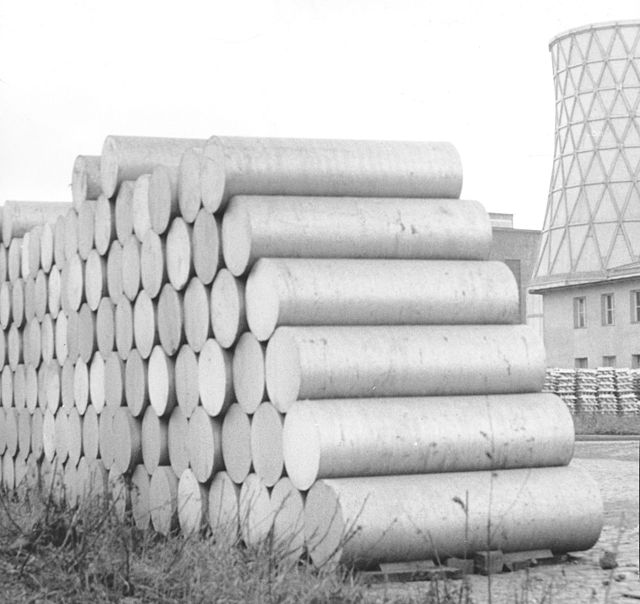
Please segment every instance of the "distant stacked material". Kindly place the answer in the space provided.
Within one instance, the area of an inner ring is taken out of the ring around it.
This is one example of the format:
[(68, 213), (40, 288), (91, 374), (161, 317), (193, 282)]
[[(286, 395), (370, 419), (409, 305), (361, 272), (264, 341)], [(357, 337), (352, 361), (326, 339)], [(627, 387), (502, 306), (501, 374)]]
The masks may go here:
[(555, 392), (567, 405), (572, 412), (578, 410), (576, 407), (576, 373), (574, 369), (557, 369), (556, 371), (557, 379)]
[(616, 381), (616, 392), (618, 413), (624, 415), (632, 415), (638, 413), (638, 401), (634, 392), (633, 375), (630, 369), (617, 369), (615, 373)]
[(616, 391), (616, 369), (609, 367), (598, 367), (597, 370), (598, 394), (597, 392), (599, 412), (606, 415), (616, 415), (618, 410)]
[(597, 371), (590, 369), (575, 369), (576, 379), (575, 378), (576, 395), (576, 408), (585, 413), (594, 413), (598, 411), (598, 403), (597, 396), (598, 386)]
[[(94, 497), (112, 500), (114, 512), (141, 528), (197, 534), (208, 526), (230, 546), (240, 539), (250, 546), (271, 535), (293, 565), (305, 551), (317, 565), (341, 561), (358, 565), (469, 554), (484, 549), (573, 551), (590, 547), (598, 538), (602, 520), (600, 497), (590, 478), (570, 465), (574, 438), (571, 416), (559, 397), (541, 391), (545, 382), (544, 349), (535, 333), (519, 322), (517, 282), (505, 264), (488, 261), (492, 226), (482, 205), (459, 198), (463, 174), (455, 147), (447, 143), (232, 138), (176, 139), (108, 136), (100, 156), (79, 156), (72, 171), (73, 203), (53, 213), (28, 205), (6, 209), (11, 225), (3, 249), (7, 270), (0, 290), (1, 376), (0, 446), (3, 482), (8, 489), (34, 476), (70, 507)], [(485, 527), (498, 523), (507, 528), (494, 537)], [(575, 401), (573, 377), (560, 372), (559, 386), (569, 381)], [(357, 520), (357, 535), (347, 539)]]

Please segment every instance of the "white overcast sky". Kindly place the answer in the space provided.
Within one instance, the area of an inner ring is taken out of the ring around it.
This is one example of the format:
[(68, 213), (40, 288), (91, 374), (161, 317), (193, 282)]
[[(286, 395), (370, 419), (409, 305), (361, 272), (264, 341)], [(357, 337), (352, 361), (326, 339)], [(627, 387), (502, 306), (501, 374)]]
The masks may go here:
[(114, 0), (0, 0), (0, 204), (6, 199), (70, 200), (70, 173), (76, 154), (99, 154), (106, 134), (125, 134), (205, 138), (211, 134), (453, 141), (461, 153), (464, 170), (463, 197), (479, 199), (489, 211), (514, 213), (518, 228), (542, 227), (553, 149), (554, 99), (548, 42), (563, 30), (595, 22), (638, 18), (638, 0), (475, 1), (347, 0), (178, 1)]

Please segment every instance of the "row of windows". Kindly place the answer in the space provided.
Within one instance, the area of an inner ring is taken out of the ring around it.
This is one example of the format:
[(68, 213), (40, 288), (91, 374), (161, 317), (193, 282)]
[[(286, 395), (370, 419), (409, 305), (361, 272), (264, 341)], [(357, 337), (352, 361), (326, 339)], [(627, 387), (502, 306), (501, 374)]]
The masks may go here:
[[(602, 357), (602, 361), (598, 366), (605, 367), (617, 367), (617, 360), (615, 355), (608, 355)], [(588, 357), (576, 357), (575, 360), (575, 368), (588, 368), (589, 366)], [(631, 354), (631, 368), (637, 369), (640, 368), (640, 354)]]
[[(615, 297), (613, 293), (601, 294), (601, 324), (604, 326), (610, 326), (615, 324)], [(585, 328), (587, 325), (587, 302), (586, 297), (582, 296), (573, 298), (574, 328)], [(633, 323), (640, 323), (640, 290), (634, 290), (630, 292), (630, 321)]]

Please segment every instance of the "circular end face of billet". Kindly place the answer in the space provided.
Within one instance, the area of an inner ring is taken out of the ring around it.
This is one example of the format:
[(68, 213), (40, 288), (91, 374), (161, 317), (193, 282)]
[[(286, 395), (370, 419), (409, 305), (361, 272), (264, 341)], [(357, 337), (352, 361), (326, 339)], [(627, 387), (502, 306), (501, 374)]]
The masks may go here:
[[(6, 445), (6, 454), (14, 458), (18, 449), (18, 416), (16, 408), (9, 408), (5, 410)], [(52, 432), (53, 436), (53, 444), (54, 452), (56, 447), (55, 430), (55, 426)]]
[(159, 235), (152, 231), (148, 231), (145, 235), (141, 245), (140, 258), (141, 285), (150, 298), (156, 298), (160, 291), (165, 279), (165, 271), (164, 244)]
[(122, 246), (118, 241), (114, 241), (110, 244), (107, 260), (107, 288), (109, 296), (114, 304), (118, 302), (123, 293), (122, 276)]
[(159, 165), (154, 168), (150, 176), (149, 185), (148, 202), (150, 222), (152, 230), (159, 235), (165, 232), (170, 222), (174, 205), (177, 201), (177, 195), (176, 186), (177, 174), (169, 168), (165, 166)]
[(302, 495), (287, 477), (283, 477), (276, 483), (271, 492), (271, 504), (274, 517), (273, 528), (274, 541), (282, 555), (293, 562), (298, 560), (303, 553), (304, 545), (304, 501)]
[(25, 401), (26, 407), (32, 415), (36, 411), (38, 404), (38, 386), (37, 369), (33, 366), (29, 366), (25, 368)]
[(100, 163), (100, 179), (102, 191), (107, 198), (113, 197), (118, 186), (119, 171), (119, 167), (117, 143), (113, 137), (107, 136), (103, 144)]
[(122, 246), (122, 286), (124, 295), (131, 301), (134, 300), (140, 288), (140, 243), (135, 235), (130, 235)]
[(147, 367), (148, 373), (147, 379), (149, 400), (150, 404), (158, 416), (161, 417), (171, 412), (175, 404), (174, 371), (174, 364), (172, 359), (168, 357), (160, 346), (155, 346), (150, 356)]
[(278, 324), (280, 310), (279, 305), (280, 301), (277, 286), (277, 267), (266, 259), (256, 262), (247, 280), (246, 291), (246, 305), (247, 321), (249, 328), (260, 341), (265, 341), (271, 337)]
[(1, 377), (1, 386), (2, 404), (6, 409), (13, 406), (14, 393), (13, 384), (13, 373), (11, 369), (8, 365), (5, 365), (2, 370)]
[(88, 254), (85, 266), (85, 275), (84, 279), (85, 295), (86, 300), (91, 310), (96, 311), (100, 303), (102, 298), (106, 293), (105, 285), (106, 283), (106, 264), (104, 260), (94, 248)]
[(192, 148), (184, 152), (181, 159), (178, 172), (178, 200), (180, 212), (184, 220), (190, 224), (194, 221), (201, 206), (200, 177), (202, 158), (202, 149), (198, 148)]
[(113, 419), (114, 457), (114, 467), (123, 474), (130, 472), (137, 463), (141, 462), (141, 426), (140, 421), (135, 419), (128, 408), (124, 407), (119, 407), (116, 411)]
[(53, 253), (55, 265), (61, 268), (66, 260), (65, 255), (65, 243), (64, 239), (65, 223), (65, 216), (59, 215), (55, 222), (54, 229), (54, 248)]
[(165, 284), (161, 292), (157, 307), (157, 321), (158, 337), (161, 345), (167, 355), (174, 355), (178, 350), (182, 343), (183, 335), (183, 306), (181, 296), (170, 284)]
[(69, 462), (75, 466), (78, 462), (83, 452), (82, 431), (82, 425), (83, 421), (76, 409), (71, 409), (68, 415), (67, 422), (67, 432), (68, 452)]
[(24, 459), (30, 454), (31, 448), (31, 435), (32, 425), (30, 412), (24, 407), (17, 412), (17, 441), (18, 439), (17, 452), (18, 456)]
[(184, 310), (184, 327), (185, 337), (189, 346), (196, 352), (199, 352), (210, 334), (210, 314), (208, 290), (197, 277), (193, 277), (190, 281), (184, 294), (183, 306)]
[(238, 404), (234, 403), (229, 408), (225, 414), (222, 425), (221, 439), (222, 453), (227, 474), (234, 483), (241, 484), (250, 472), (252, 467), (251, 446), (251, 423), (250, 416), (243, 411)]
[(53, 262), (54, 250), (54, 226), (50, 223), (46, 223), (42, 225), (42, 230), (40, 240), (40, 263), (42, 268), (45, 273), (49, 273)]
[(137, 238), (141, 241), (145, 234), (151, 227), (149, 209), (149, 188), (150, 174), (143, 174), (137, 178), (135, 182), (132, 203), (133, 229)]
[(229, 348), (233, 345), (240, 334), (246, 327), (245, 304), (245, 291), (244, 284), (233, 276), (227, 269), (221, 269), (218, 273), (211, 288), (210, 311), (212, 327), (215, 338), (223, 348)]
[(45, 385), (47, 409), (53, 413), (56, 413), (60, 404), (60, 373), (61, 369), (59, 364), (54, 361), (48, 365), (45, 377)]
[(117, 408), (123, 404), (124, 390), (124, 363), (120, 357), (113, 351), (105, 360), (104, 370), (105, 380), (105, 402), (108, 407)]
[(89, 401), (89, 370), (86, 362), (82, 359), (78, 359), (75, 365), (74, 370), (73, 388), (75, 407), (80, 415), (85, 415)]
[(221, 348), (215, 340), (209, 338), (203, 347), (198, 360), (198, 384), (201, 403), (208, 414), (214, 417), (221, 413), (230, 403), (232, 398), (231, 369), (231, 362), (229, 353)]
[(104, 357), (108, 356), (114, 349), (115, 337), (115, 310), (114, 305), (110, 298), (106, 297), (101, 300), (97, 310), (96, 319), (96, 332), (98, 349)]
[(282, 416), (270, 403), (266, 402), (261, 404), (253, 415), (251, 422), (251, 454), (254, 470), (263, 481), (267, 487), (273, 487), (282, 475), (283, 469), (282, 438)]
[(108, 483), (109, 497), (111, 501), (112, 508), (116, 516), (120, 521), (124, 521), (128, 512), (131, 508), (131, 498), (130, 487), (127, 479), (115, 466), (111, 466), (109, 470), (108, 479)]
[(203, 283), (208, 284), (212, 282), (216, 274), (219, 265), (220, 245), (220, 237), (218, 224), (214, 215), (205, 209), (201, 209), (197, 215), (193, 227), (192, 238), (193, 260), (194, 269), (195, 273)]
[(344, 543), (349, 537), (349, 529), (353, 530), (356, 528), (347, 526), (344, 519), (339, 499), (335, 491), (323, 481), (317, 481), (307, 494), (304, 513), (304, 524), (305, 542), (312, 561), (318, 568), (328, 564), (333, 564), (339, 561)]
[(36, 318), (40, 321), (42, 321), (47, 311), (48, 293), (48, 279), (43, 269), (40, 269), (37, 273), (35, 278), (34, 291), (35, 301), (34, 306)]
[(206, 518), (206, 508), (208, 501), (206, 490), (198, 482), (194, 474), (190, 469), (186, 469), (182, 473), (179, 480), (178, 489), (178, 517), (181, 530), (184, 535), (194, 535), (199, 533), (203, 526)]
[(178, 217), (172, 221), (166, 239), (166, 265), (167, 275), (170, 282), (176, 290), (180, 290), (184, 288), (190, 277), (192, 272), (192, 250), (191, 245), (192, 231), (192, 227), (186, 223), (182, 218)]
[(134, 182), (130, 181), (124, 181), (121, 185), (115, 203), (115, 210), (114, 214), (115, 220), (115, 228), (117, 239), (123, 245), (133, 232), (133, 206)]
[(134, 470), (131, 479), (131, 501), (132, 517), (137, 528), (141, 530), (145, 530), (149, 528), (151, 520), (150, 507), (150, 477), (143, 464), (138, 464)]
[(255, 474), (249, 474), (241, 486), (239, 498), (239, 514), (241, 534), (246, 544), (250, 546), (259, 544), (267, 537), (272, 526), (273, 520), (273, 514), (268, 489), (261, 479)]
[(233, 482), (225, 471), (216, 473), (209, 488), (208, 503), (208, 521), (215, 540), (231, 546), (237, 542), (239, 534), (239, 520), (238, 503), (240, 487)]
[(166, 536), (174, 529), (176, 525), (178, 504), (178, 480), (170, 466), (160, 466), (152, 473), (149, 488), (149, 492), (151, 515), (151, 521), (154, 529), (159, 533)]
[(75, 364), (67, 359), (62, 367), (60, 380), (62, 404), (63, 408), (68, 412), (75, 406), (74, 395)]
[(78, 221), (77, 212), (71, 207), (64, 216), (64, 256), (67, 261), (71, 259), (78, 251)]
[(99, 418), (93, 405), (89, 405), (83, 416), (82, 429), (83, 456), (89, 461), (97, 459), (99, 450)]
[(99, 454), (104, 466), (107, 470), (111, 468), (114, 460), (113, 441), (113, 422), (115, 414), (115, 409), (111, 407), (105, 407), (100, 415), (99, 424)]
[(78, 313), (78, 354), (80, 358), (86, 362), (89, 362), (96, 348), (96, 337), (95, 314), (85, 302), (81, 307)]
[(198, 360), (196, 355), (190, 347), (186, 344), (181, 347), (175, 362), (175, 388), (177, 403), (182, 409), (187, 418), (191, 417), (197, 406), (199, 401), (198, 378)]
[(87, 200), (81, 204), (78, 213), (78, 218), (77, 222), (78, 232), (77, 236), (78, 242), (78, 253), (82, 259), (86, 259), (94, 244), (95, 205), (96, 200)]
[(223, 257), (225, 265), (234, 276), (241, 276), (247, 271), (252, 260), (251, 249), (252, 230), (248, 213), (241, 203), (236, 203), (232, 200), (224, 215), (221, 231)]
[(157, 336), (155, 319), (156, 313), (155, 305), (149, 296), (145, 291), (141, 291), (138, 295), (135, 302), (133, 310), (133, 325), (135, 346), (143, 359), (147, 359), (151, 353), (153, 346), (155, 345)]
[[(50, 461), (55, 457), (55, 416), (48, 408), (43, 414), (43, 433), (42, 437), (43, 445), (43, 450), (45, 458)], [(7, 426), (7, 437), (10, 434), (8, 424)], [(9, 415), (7, 412), (5, 419), (5, 421), (9, 419)], [(9, 444), (9, 439), (7, 438), (7, 449)]]
[(221, 431), (219, 421), (208, 416), (202, 407), (198, 407), (188, 421), (188, 431), (187, 448), (189, 456), (190, 466), (198, 482), (205, 483), (210, 479), (214, 471), (223, 467), (221, 449)]
[(219, 210), (223, 203), (226, 183), (224, 154), (221, 142), (216, 138), (210, 138), (203, 151), (200, 173), (200, 190), (202, 201), (202, 205), (209, 211), (214, 213)]
[(80, 207), (82, 203), (87, 199), (87, 192), (88, 184), (87, 167), (85, 157), (81, 155), (76, 157), (73, 165), (72, 174), (71, 185), (72, 199), (75, 207)]
[(115, 223), (114, 208), (112, 204), (105, 195), (100, 195), (97, 200), (94, 213), (94, 241), (96, 251), (102, 256), (106, 255), (110, 244), (115, 235)]
[(188, 429), (188, 421), (181, 409), (179, 407), (175, 407), (169, 419), (168, 430), (168, 448), (170, 463), (174, 472), (178, 477), (189, 465), (189, 455), (187, 447)]
[(68, 456), (68, 441), (67, 426), (68, 418), (67, 414), (64, 410), (59, 409), (55, 416), (55, 450), (57, 459), (60, 463), (64, 463)]
[(297, 345), (295, 340), (286, 329), (280, 329), (275, 332), (274, 336), (270, 339), (266, 349), (265, 362), (265, 380), (269, 399), (279, 411), (286, 413), (291, 405), (298, 399), (301, 385), (301, 365)]
[(144, 411), (148, 403), (147, 374), (147, 368), (146, 363), (142, 358), (136, 349), (132, 349), (127, 358), (125, 369), (125, 400), (127, 406), (134, 417), (140, 416)]
[(48, 280), (48, 288), (47, 305), (48, 311), (52, 318), (56, 319), (59, 313), (61, 300), (61, 273), (55, 264), (51, 269)]
[(166, 465), (169, 463), (168, 442), (168, 419), (159, 418), (156, 414), (152, 407), (147, 407), (142, 420), (142, 452), (143, 462), (148, 472), (151, 474), (161, 465)]
[(101, 413), (105, 405), (106, 394), (105, 377), (105, 362), (101, 352), (96, 352), (93, 357), (90, 365), (89, 376), (89, 388), (91, 403), (98, 414)]
[(133, 345), (133, 313), (131, 303), (126, 298), (122, 297), (116, 306), (115, 313), (115, 340), (116, 348), (121, 359), (126, 360)]
[(11, 319), (11, 283), (5, 280), (0, 286), (0, 325), (3, 330), (8, 328)]

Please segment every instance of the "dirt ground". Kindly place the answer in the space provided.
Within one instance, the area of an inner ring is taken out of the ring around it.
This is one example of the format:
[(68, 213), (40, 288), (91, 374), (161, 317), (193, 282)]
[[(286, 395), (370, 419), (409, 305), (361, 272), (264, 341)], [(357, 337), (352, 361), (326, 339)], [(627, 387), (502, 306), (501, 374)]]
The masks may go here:
[[(572, 464), (586, 469), (598, 482), (602, 491), (604, 506), (604, 527), (599, 541), (590, 551), (574, 553), (566, 563), (538, 567), (491, 577), (490, 596), (488, 578), (475, 575), (468, 578), (472, 602), (568, 604), (634, 602), (640, 600), (639, 555), (639, 470), (639, 442), (617, 442), (577, 442)], [(429, 583), (417, 583), (379, 585), (371, 588), (372, 599), (387, 598), (391, 601), (420, 600), (420, 595), (428, 593)], [(612, 570), (602, 570), (598, 562), (604, 550), (617, 551), (618, 568)]]

